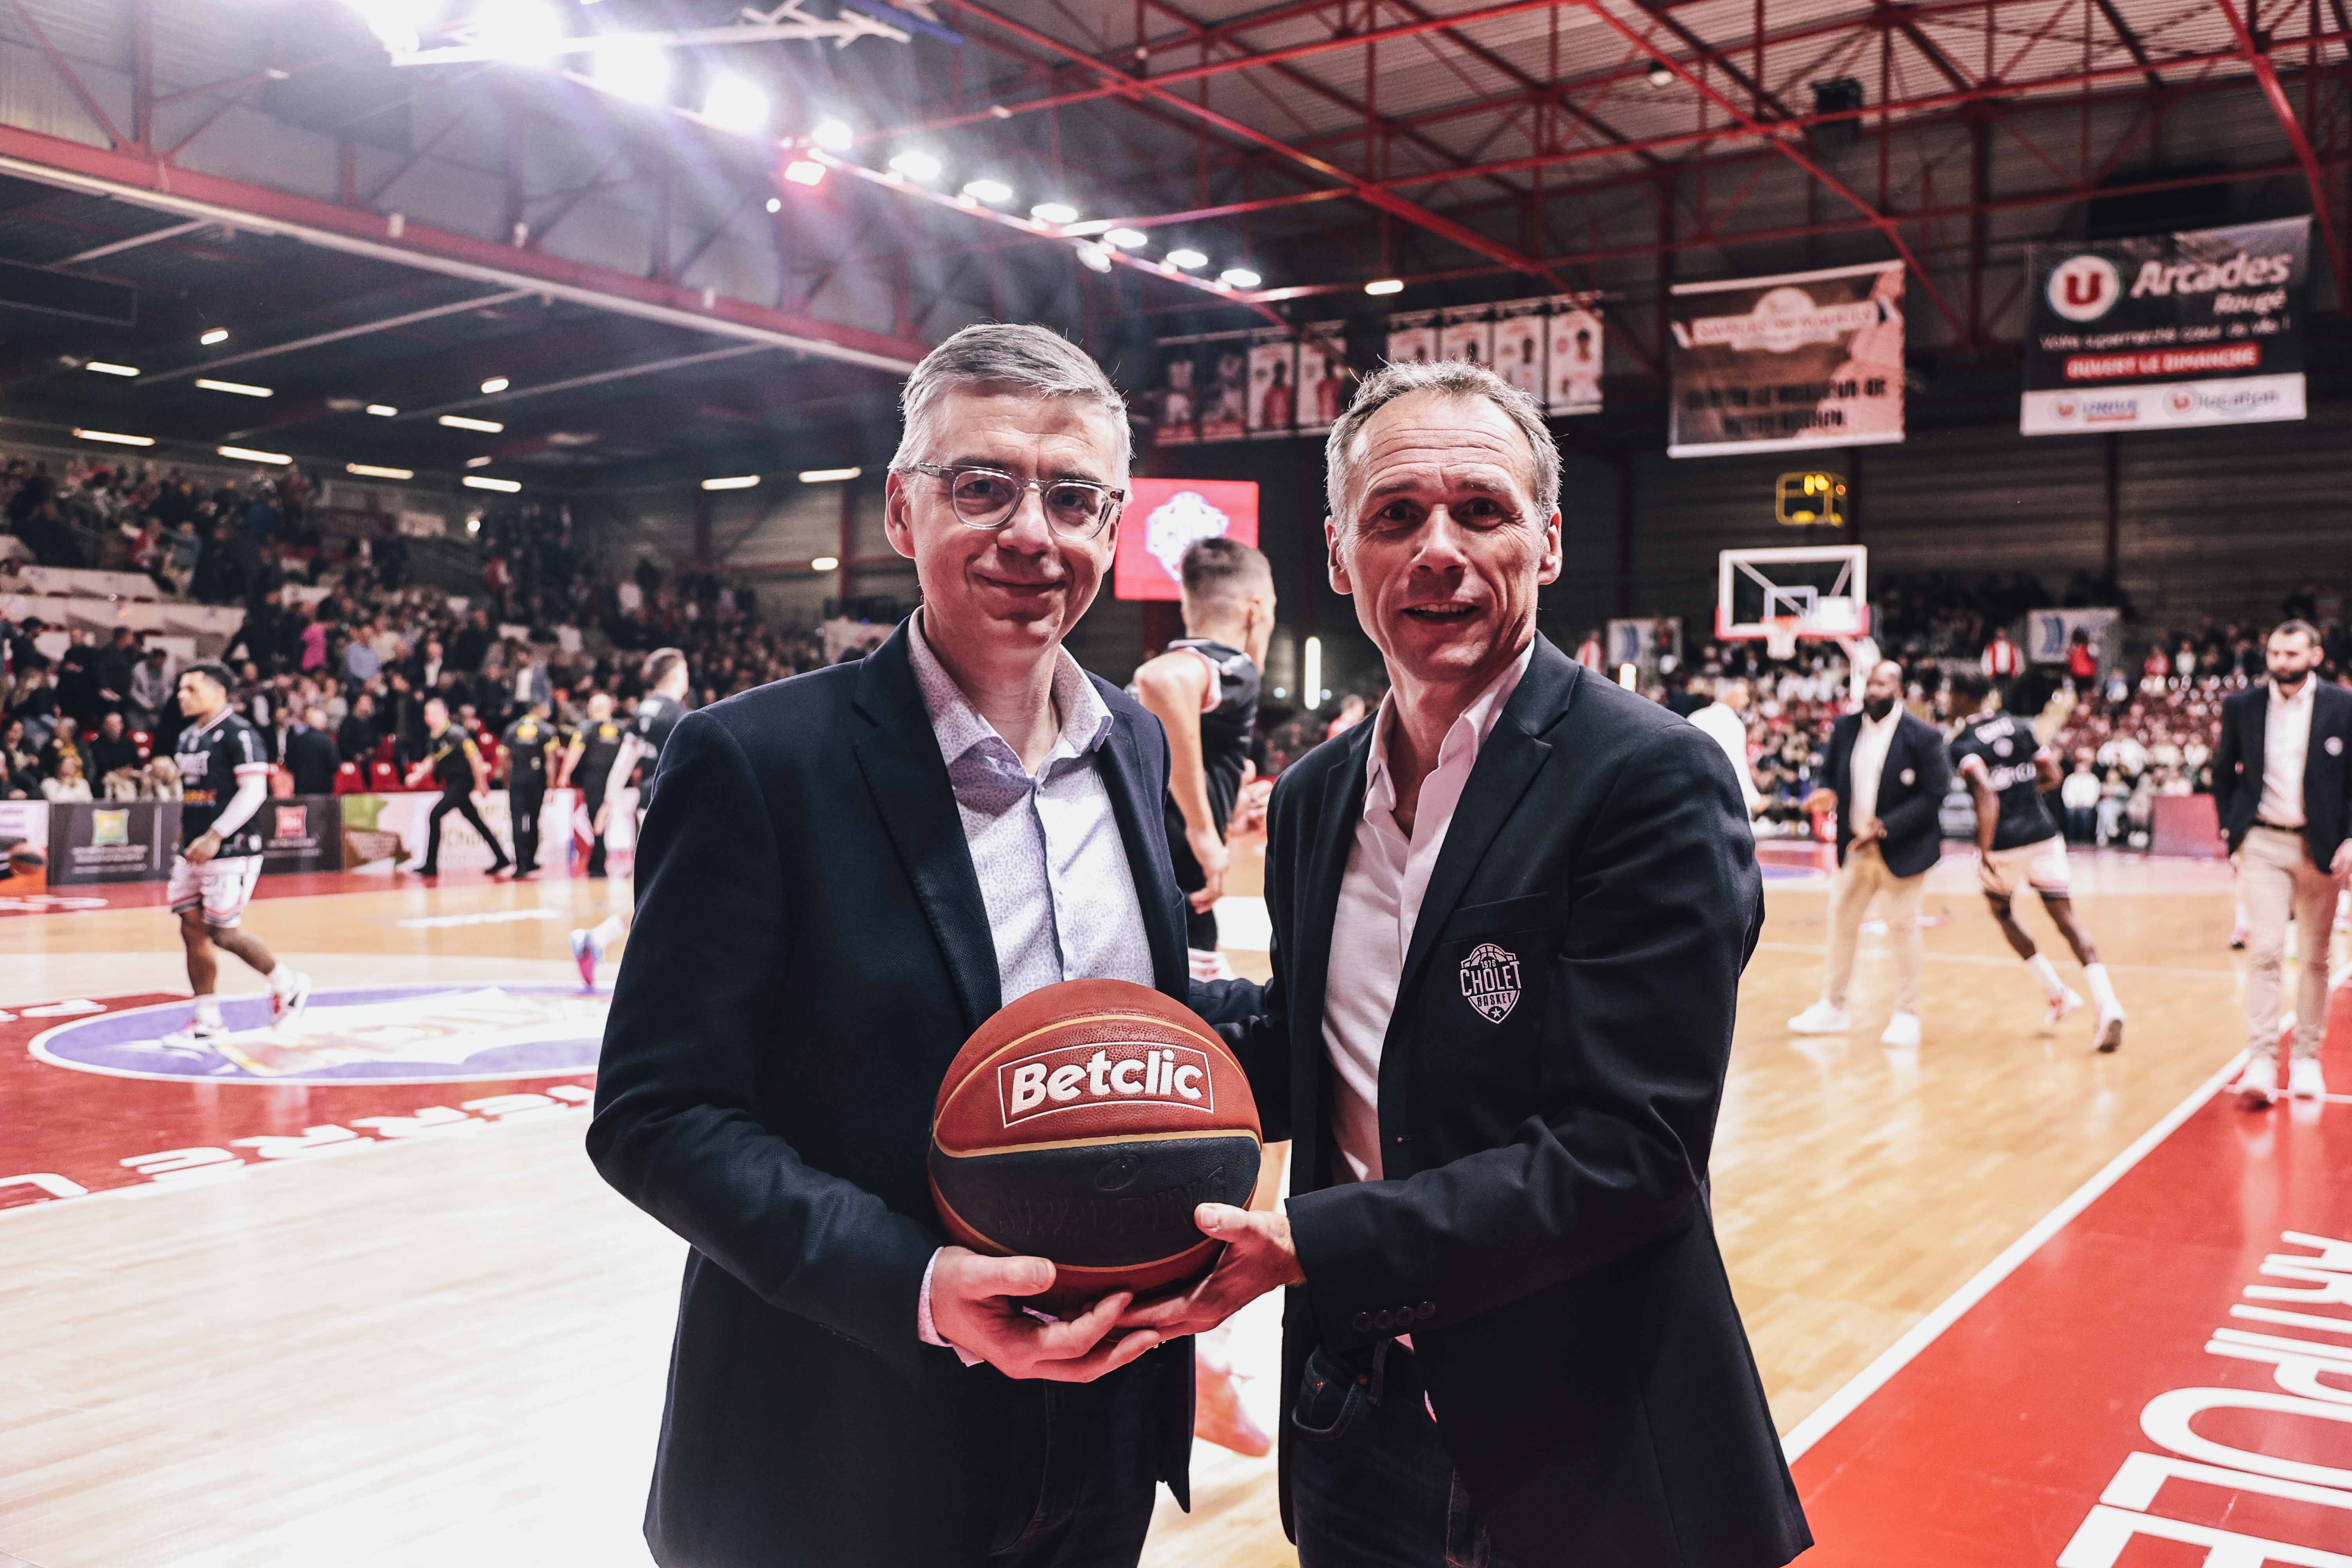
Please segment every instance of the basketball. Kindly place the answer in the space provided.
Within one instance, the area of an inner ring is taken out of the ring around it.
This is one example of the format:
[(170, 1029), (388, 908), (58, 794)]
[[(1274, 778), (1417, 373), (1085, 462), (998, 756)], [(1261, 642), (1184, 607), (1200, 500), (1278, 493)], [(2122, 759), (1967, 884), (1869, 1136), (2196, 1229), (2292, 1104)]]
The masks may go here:
[(937, 1098), (928, 1167), (940, 1215), (956, 1242), (988, 1255), (1045, 1257), (1057, 1265), (1055, 1287), (1035, 1300), (1043, 1307), (1073, 1307), (1121, 1289), (1151, 1295), (1205, 1273), (1222, 1244), (1201, 1234), (1192, 1214), (1205, 1201), (1245, 1206), (1258, 1177), (1262, 1134), (1253, 1096), (1240, 1065), (1213, 1030), (1191, 1010), (1146, 987), (1117, 980), (1079, 980), (1042, 987), (1002, 1009), (968, 1039), (949, 1068)]

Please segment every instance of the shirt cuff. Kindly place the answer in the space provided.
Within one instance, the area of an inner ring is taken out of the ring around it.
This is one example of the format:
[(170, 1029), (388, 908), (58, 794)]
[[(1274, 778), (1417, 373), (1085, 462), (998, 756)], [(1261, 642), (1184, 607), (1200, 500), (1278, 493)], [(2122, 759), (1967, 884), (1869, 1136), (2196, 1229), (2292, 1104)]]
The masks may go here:
[(925, 1344), (950, 1349), (966, 1367), (978, 1364), (982, 1358), (971, 1354), (948, 1341), (938, 1332), (931, 1310), (931, 1291), (932, 1277), (940, 1254), (936, 1250), (925, 1268), (919, 1294), (917, 1324), (919, 1338)]

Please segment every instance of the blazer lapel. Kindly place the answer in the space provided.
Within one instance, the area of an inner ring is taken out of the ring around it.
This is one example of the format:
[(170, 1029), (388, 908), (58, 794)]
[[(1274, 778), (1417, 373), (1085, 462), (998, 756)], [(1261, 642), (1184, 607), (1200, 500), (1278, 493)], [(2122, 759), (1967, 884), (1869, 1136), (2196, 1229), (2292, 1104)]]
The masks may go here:
[(2270, 692), (2267, 685), (2257, 689), (2256, 700), (2247, 704), (2246, 739), (2244, 743), (2246, 773), (2253, 786), (2252, 793), (2256, 805), (2249, 816), (2249, 821), (2259, 812), (2263, 776), (2266, 766), (2265, 748)]
[(1311, 819), (1313, 838), (1293, 862), (1298, 867), (1297, 884), (1284, 889), (1292, 928), (1283, 938), (1283, 954), (1292, 972), (1285, 978), (1291, 1030), (1290, 1052), (1295, 1191), (1310, 1191), (1327, 1185), (1328, 1131), (1323, 1103), (1328, 1067), (1323, 1031), (1330, 950), (1339, 889), (1363, 807), (1371, 724), (1367, 721), (1333, 743), (1341, 749)]
[(863, 661), (855, 706), (875, 727), (852, 744), (860, 770), (944, 957), (969, 1028), (975, 1029), (1001, 1006), (1001, 982), (987, 912), (938, 741), (913, 679), (904, 625), (879, 649)]
[(1101, 772), (1133, 873), (1152, 956), (1155, 987), (1178, 1001), (1187, 998), (1190, 973), (1185, 930), (1181, 911), (1182, 896), (1176, 886), (1167, 844), (1165, 820), (1130, 718), (1113, 710), (1113, 730), (1097, 753)]

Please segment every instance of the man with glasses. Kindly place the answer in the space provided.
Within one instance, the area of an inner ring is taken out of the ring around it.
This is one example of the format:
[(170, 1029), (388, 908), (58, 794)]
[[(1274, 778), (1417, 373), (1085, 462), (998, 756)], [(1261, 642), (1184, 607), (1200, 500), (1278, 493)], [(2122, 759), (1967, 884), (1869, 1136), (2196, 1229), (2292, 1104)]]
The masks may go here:
[(887, 535), (916, 564), (924, 605), (869, 658), (753, 689), (685, 716), (663, 752), (639, 854), (637, 915), (614, 991), (588, 1150), (612, 1184), (691, 1242), (646, 1533), (662, 1564), (1133, 1564), (1161, 1480), (1184, 1499), (1192, 1409), (1191, 1346), (1154, 1332), (1114, 1334), (1123, 1293), (1059, 1323), (1021, 1310), (1054, 1279), (1052, 1264), (945, 1246), (926, 1177), (930, 1111), (944, 1069), (969, 1034), (1007, 1001), (1066, 978), (1116, 978), (1153, 986), (1223, 1023), (1256, 1011), (1256, 986), (1190, 983), (1182, 906), (1160, 823), (1169, 751), (1158, 723), (1128, 696), (1083, 672), (1061, 646), (1110, 566), (1130, 458), (1125, 405), (1090, 358), (1042, 328), (992, 324), (963, 330), (926, 358), (904, 390), (905, 433), (887, 481)]

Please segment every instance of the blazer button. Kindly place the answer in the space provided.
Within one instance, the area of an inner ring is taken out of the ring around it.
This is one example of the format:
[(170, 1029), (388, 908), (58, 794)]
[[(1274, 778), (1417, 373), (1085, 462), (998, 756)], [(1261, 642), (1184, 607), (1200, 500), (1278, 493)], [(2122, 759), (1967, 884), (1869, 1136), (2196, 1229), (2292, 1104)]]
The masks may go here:
[(1385, 1331), (1394, 1326), (1394, 1317), (1390, 1310), (1382, 1309), (1373, 1314), (1372, 1321), (1375, 1329)]
[(1353, 1316), (1352, 1326), (1359, 1332), (1370, 1332), (1374, 1326), (1374, 1320), (1369, 1312), (1360, 1311)]
[(1421, 1303), (1416, 1310), (1416, 1314), (1418, 1318), (1425, 1321), (1434, 1317), (1437, 1310), (1433, 1302), (1425, 1301)]

